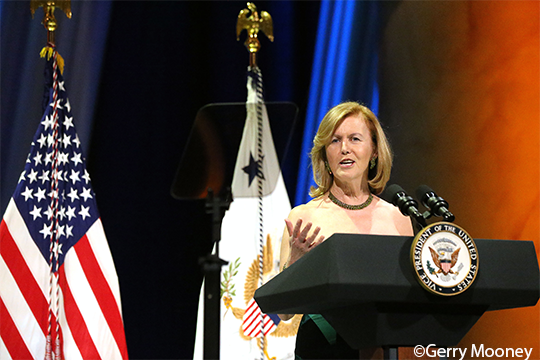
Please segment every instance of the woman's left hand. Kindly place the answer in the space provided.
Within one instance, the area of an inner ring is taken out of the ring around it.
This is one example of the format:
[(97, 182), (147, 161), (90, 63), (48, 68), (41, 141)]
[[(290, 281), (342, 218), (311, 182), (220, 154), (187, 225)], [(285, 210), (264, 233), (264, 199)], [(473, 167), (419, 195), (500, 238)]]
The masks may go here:
[(318, 236), (321, 227), (317, 227), (308, 237), (313, 223), (309, 222), (302, 228), (303, 219), (298, 219), (293, 228), (292, 222), (288, 219), (285, 220), (288, 233), (290, 237), (290, 253), (288, 265), (290, 265), (300, 258), (324, 240), (324, 236)]

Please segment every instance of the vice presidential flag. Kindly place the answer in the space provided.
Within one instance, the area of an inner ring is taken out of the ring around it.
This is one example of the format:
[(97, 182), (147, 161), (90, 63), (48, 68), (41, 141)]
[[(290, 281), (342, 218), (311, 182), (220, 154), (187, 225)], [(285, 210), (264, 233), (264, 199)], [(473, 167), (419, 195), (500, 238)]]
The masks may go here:
[[(220, 246), (220, 257), (230, 263), (223, 268), (221, 288), (222, 292), (220, 358), (225, 360), (260, 359), (294, 359), (294, 349), (297, 329), (300, 321), (299, 315), (289, 321), (281, 321), (276, 314), (263, 314), (253, 298), (254, 292), (260, 286), (279, 273), (279, 258), (282, 234), (285, 227), (284, 221), (291, 209), (289, 200), (282, 176), (271, 133), (270, 124), (262, 94), (262, 78), (259, 68), (249, 68), (247, 87), (248, 94), (246, 106), (247, 116), (233, 177), (232, 191), (234, 199), (223, 219)], [(203, 331), (203, 300), (202, 295), (200, 299), (194, 359), (202, 359)]]
[(55, 50), (52, 59), (47, 62), (47, 82), (46, 108), (33, 140), (26, 164), (0, 225), (0, 359), (100, 359), (107, 360), (128, 358), (123, 325), (118, 279), (102, 225), (76, 130), (64, 80), (57, 66), (57, 54)]

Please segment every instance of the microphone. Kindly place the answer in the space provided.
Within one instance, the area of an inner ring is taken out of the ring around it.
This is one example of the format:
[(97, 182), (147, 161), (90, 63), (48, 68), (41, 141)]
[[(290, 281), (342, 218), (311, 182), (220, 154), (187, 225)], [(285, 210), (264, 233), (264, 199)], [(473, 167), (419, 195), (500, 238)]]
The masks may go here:
[(406, 193), (404, 189), (400, 185), (393, 184), (388, 186), (383, 197), (387, 201), (397, 206), (403, 215), (413, 217), (421, 226), (426, 227), (427, 225), (425, 219), (418, 209), (418, 204), (416, 200)]
[(428, 185), (422, 185), (417, 188), (416, 193), (417, 197), (422, 203), (425, 207), (429, 209), (431, 214), (441, 217), (446, 221), (450, 222), (454, 221), (455, 217), (448, 209), (449, 206), (447, 201), (446, 201), (441, 197), (436, 194)]

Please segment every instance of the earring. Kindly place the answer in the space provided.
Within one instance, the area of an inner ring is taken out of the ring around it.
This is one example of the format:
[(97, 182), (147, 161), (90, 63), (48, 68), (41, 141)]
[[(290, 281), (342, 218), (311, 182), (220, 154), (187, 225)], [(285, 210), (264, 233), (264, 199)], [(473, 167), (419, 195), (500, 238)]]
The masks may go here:
[(330, 167), (327, 161), (325, 161), (325, 166), (327, 171), (331, 176), (332, 174), (332, 172)]
[(370, 169), (373, 169), (376, 165), (376, 159), (374, 156), (370, 161)]

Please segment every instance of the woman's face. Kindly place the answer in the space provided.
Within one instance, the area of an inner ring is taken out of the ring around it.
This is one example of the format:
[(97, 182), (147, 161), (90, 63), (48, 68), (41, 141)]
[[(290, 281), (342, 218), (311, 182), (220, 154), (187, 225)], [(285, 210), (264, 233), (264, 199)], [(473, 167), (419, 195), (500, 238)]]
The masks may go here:
[(336, 179), (346, 182), (352, 182), (364, 180), (367, 181), (369, 167), (369, 163), (374, 154), (374, 148), (370, 131), (367, 125), (366, 121), (362, 115), (353, 115), (346, 118), (339, 124), (334, 133), (329, 144), (326, 147), (326, 154), (330, 168)]

